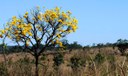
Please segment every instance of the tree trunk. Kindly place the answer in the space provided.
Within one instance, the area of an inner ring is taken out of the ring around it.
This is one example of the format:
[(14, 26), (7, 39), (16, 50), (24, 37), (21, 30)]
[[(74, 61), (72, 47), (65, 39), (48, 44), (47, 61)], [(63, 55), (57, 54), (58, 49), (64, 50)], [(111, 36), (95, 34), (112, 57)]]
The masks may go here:
[(38, 63), (39, 56), (35, 56), (35, 61), (36, 59), (35, 64), (35, 76), (39, 76), (38, 70), (39, 72)]

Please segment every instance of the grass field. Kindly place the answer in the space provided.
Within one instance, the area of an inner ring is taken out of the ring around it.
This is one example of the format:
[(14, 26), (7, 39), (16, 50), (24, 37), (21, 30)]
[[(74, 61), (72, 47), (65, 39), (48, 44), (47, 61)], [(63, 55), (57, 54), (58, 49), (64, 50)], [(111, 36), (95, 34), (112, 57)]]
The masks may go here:
[[(117, 48), (113, 49), (112, 47), (105, 47), (101, 48), (96, 48), (80, 49), (69, 51), (59, 53), (64, 56), (64, 63), (63, 63), (59, 66), (54, 66), (54, 62), (53, 59), (55, 55), (56, 57), (56, 53), (45, 53), (45, 57), (43, 54), (40, 58), (39, 67), (39, 75), (42, 76), (127, 76), (128, 74), (128, 55), (122, 56), (121, 55), (117, 50)], [(29, 53), (12, 53), (4, 56), (2, 53), (0, 56), (0, 76), (34, 76), (34, 71), (35, 69), (34, 64), (35, 60), (34, 59)]]

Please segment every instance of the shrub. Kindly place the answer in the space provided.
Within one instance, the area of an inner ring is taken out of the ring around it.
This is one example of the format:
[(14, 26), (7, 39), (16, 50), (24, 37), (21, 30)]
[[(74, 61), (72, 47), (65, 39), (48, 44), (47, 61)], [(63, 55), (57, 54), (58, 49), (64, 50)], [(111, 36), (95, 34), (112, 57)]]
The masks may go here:
[(54, 68), (55, 69), (57, 70), (59, 66), (63, 63), (64, 63), (63, 55), (59, 53), (58, 54), (54, 56), (53, 60), (54, 62), (54, 66), (53, 64)]
[(105, 60), (105, 56), (103, 54), (99, 53), (95, 56), (94, 60), (96, 63), (97, 64), (102, 64)]
[(83, 66), (84, 66), (84, 65), (86, 61), (79, 57), (74, 56), (72, 57), (71, 57), (70, 61), (70, 65), (73, 70), (75, 70)]
[(121, 55), (125, 55), (125, 52), (128, 47), (128, 40), (124, 39), (125, 40), (120, 39), (118, 41), (117, 39), (116, 45), (121, 53)]

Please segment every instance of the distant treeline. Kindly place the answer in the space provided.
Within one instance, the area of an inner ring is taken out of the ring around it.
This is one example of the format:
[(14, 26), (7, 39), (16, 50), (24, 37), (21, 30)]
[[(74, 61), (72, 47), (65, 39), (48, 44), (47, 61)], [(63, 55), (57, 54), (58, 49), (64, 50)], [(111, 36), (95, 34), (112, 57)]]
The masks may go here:
[[(68, 40), (62, 40), (64, 48), (63, 46), (64, 51), (65, 50), (68, 50), (81, 49), (95, 48), (110, 47), (114, 47), (112, 48), (118, 47), (119, 49), (119, 51), (120, 49), (123, 54), (124, 50), (126, 50), (128, 47), (128, 40), (124, 39), (118, 39), (120, 40), (116, 40), (118, 41), (114, 43), (109, 43), (103, 44), (105, 43), (101, 43), (95, 44), (94, 42), (92, 46), (88, 45), (87, 46), (83, 46), (76, 41), (72, 43), (69, 43)], [(0, 45), (0, 53), (4, 52), (3, 51), (7, 53), (22, 52), (27, 52), (27, 50), (23, 48), (26, 48), (23, 46), (8, 46), (1, 44)], [(48, 47), (47, 50), (52, 51), (57, 50), (60, 48), (58, 47)], [(40, 47), (40, 49), (45, 45), (41, 44)], [(32, 48), (31, 45), (30, 48)]]

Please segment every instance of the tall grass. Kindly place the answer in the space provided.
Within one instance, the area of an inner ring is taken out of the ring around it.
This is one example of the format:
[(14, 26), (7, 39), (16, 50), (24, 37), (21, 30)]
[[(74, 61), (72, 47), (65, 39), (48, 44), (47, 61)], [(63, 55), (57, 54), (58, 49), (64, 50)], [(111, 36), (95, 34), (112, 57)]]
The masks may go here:
[[(44, 58), (44, 56), (43, 54), (41, 58), (40, 56), (39, 69), (39, 75), (42, 76), (127, 76), (128, 74), (128, 55), (124, 56), (122, 56), (119, 54), (115, 54), (113, 49), (110, 47), (106, 47), (108, 48), (101, 48), (99, 53), (98, 49), (94, 48), (93, 49), (91, 48), (88, 50), (84, 50), (80, 49), (71, 51), (61, 55), (63, 55), (64, 56), (58, 55), (47, 54)], [(1, 54), (0, 57), (0, 76), (34, 76), (34, 69), (35, 71), (34, 62), (35, 60), (29, 54), (25, 53), (16, 53), (12, 54), (6, 55), (6, 66), (4, 63), (4, 57), (3, 59)]]

